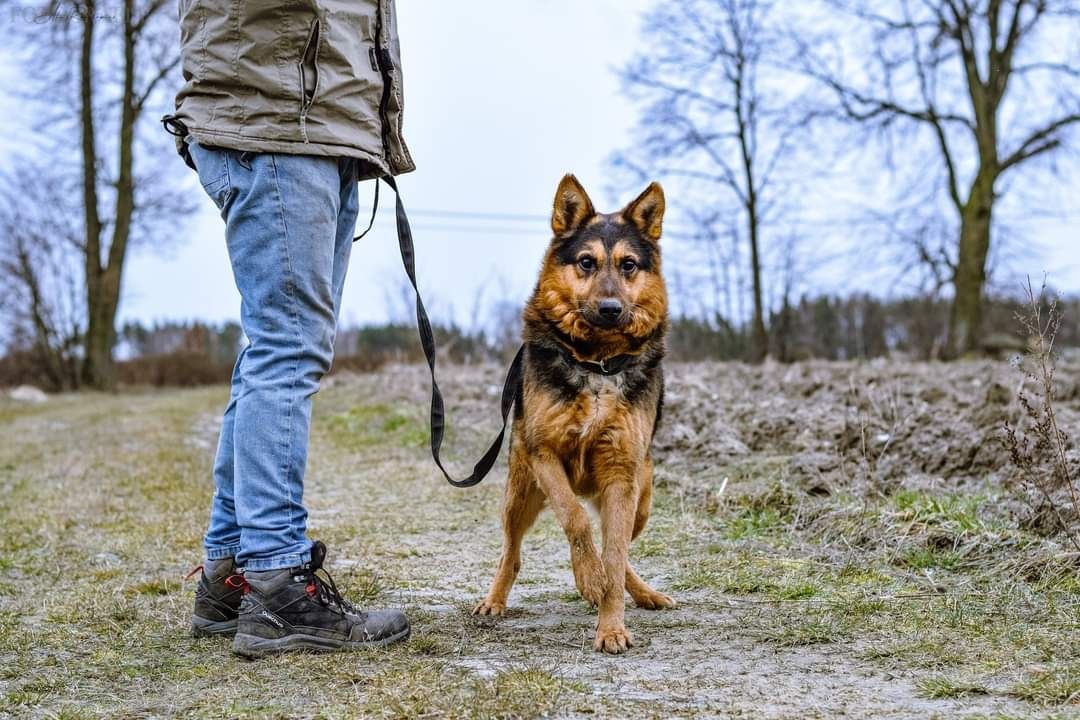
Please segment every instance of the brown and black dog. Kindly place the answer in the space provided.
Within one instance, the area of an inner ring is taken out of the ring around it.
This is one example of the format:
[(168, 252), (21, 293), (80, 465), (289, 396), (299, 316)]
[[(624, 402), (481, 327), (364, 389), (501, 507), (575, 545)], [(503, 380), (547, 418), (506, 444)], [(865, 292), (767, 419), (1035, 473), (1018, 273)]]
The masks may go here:
[[(661, 415), (667, 305), (665, 284), (661, 274), (659, 242), (665, 203), (662, 187), (655, 182), (619, 213), (598, 214), (575, 176), (564, 176), (556, 193), (551, 224), (554, 235), (544, 259), (539, 281), (524, 311), (525, 365), (512, 428), (509, 468), (502, 517), (505, 543), (496, 575), (486, 598), (475, 608), (474, 615), (501, 615), (520, 567), (521, 540), (543, 508), (550, 505), (568, 538), (575, 581), (580, 594), (600, 610), (593, 649), (613, 653), (623, 653), (633, 642), (624, 624), (624, 592), (628, 591), (638, 607), (653, 609), (675, 607), (675, 600), (647, 586), (628, 563), (629, 542), (642, 531), (650, 514), (653, 477), (650, 444)], [(578, 497), (588, 499), (600, 513), (603, 545), (599, 555), (593, 541), (592, 524)]]

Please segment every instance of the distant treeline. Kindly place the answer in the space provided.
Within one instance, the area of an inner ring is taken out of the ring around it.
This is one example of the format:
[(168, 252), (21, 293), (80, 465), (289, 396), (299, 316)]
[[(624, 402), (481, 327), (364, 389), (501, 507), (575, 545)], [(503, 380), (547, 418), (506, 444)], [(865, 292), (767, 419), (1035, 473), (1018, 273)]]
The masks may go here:
[[(168, 322), (149, 325), (128, 322), (118, 333), (116, 373), (119, 385), (174, 386), (194, 386), (229, 382), (234, 361), (245, 341), (240, 325), (232, 321), (221, 324)], [(412, 363), (424, 361), (416, 329), (413, 325), (390, 324), (340, 330), (336, 339), (333, 371), (371, 372), (388, 363)], [(76, 384), (55, 371), (56, 366), (77, 368), (76, 357), (58, 359), (56, 349), (33, 347), (0, 356), (0, 386), (30, 384), (51, 391), (71, 389)], [(435, 332), (441, 358), (444, 362), (465, 363), (503, 359), (500, 350), (479, 332), (469, 332), (455, 326), (436, 326)]]
[[(883, 301), (868, 295), (857, 294), (845, 298), (829, 296), (804, 297), (796, 304), (786, 303), (770, 314), (768, 338), (770, 357), (783, 363), (814, 358), (834, 360), (866, 359), (889, 356), (926, 360), (940, 358), (946, 337), (952, 301), (943, 299), (917, 298)], [(711, 319), (679, 318), (673, 320), (669, 337), (669, 356), (681, 360), (744, 360), (750, 350), (750, 328), (746, 325), (735, 326), (719, 316)], [(1028, 306), (1016, 299), (990, 298), (985, 301), (984, 314), (983, 350), (993, 356), (1021, 351), (1026, 344), (1017, 317)], [(1059, 301), (1058, 309), (1063, 316), (1056, 344), (1059, 348), (1080, 346), (1080, 301), (1079, 297)]]
[[(814, 358), (836, 360), (867, 359), (889, 356), (926, 360), (938, 357), (945, 339), (950, 302), (940, 299), (910, 299), (882, 301), (864, 294), (843, 298), (828, 296), (805, 298), (771, 313), (769, 325), (769, 355), (780, 363)], [(194, 321), (190, 323), (126, 324), (119, 332), (117, 376), (121, 385), (190, 386), (228, 382), (235, 357), (245, 341), (239, 325), (232, 322), (216, 325)], [(336, 340), (336, 357), (332, 371), (372, 372), (389, 363), (414, 363), (424, 361), (415, 326), (408, 323), (341, 329)], [(669, 335), (669, 356), (673, 361), (740, 360), (747, 358), (751, 340), (749, 324), (734, 325), (721, 317), (708, 318), (673, 318)], [(469, 331), (456, 326), (437, 326), (435, 330), (441, 361), (463, 364), (507, 361), (515, 349), (508, 341), (495, 342), (483, 331)], [(75, 358), (57, 359), (53, 350), (46, 359), (38, 348), (29, 348), (0, 357), (0, 386), (30, 384), (52, 391), (68, 387), (55, 376), (55, 367), (76, 366)], [(997, 355), (1022, 351), (1026, 339), (1020, 335), (1016, 314), (1024, 309), (1019, 301), (999, 298), (987, 300), (985, 350)], [(1080, 297), (1059, 302), (1062, 317), (1056, 347), (1080, 347)], [(517, 333), (498, 332), (500, 338), (515, 337)]]

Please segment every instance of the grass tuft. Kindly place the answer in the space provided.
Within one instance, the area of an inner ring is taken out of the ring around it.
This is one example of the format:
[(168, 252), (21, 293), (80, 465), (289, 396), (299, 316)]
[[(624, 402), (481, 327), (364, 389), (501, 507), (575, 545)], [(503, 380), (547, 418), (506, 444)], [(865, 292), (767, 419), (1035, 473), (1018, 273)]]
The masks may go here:
[(571, 696), (584, 693), (587, 689), (584, 685), (558, 677), (547, 670), (528, 666), (503, 670), (486, 679), (476, 678), (452, 666), (435, 664), (404, 672), (394, 671), (381, 674), (372, 679), (365, 711), (369, 717), (408, 720), (419, 717), (437, 717), (452, 720), (479, 720), (483, 718), (517, 718), (528, 719), (546, 716), (550, 711), (569, 701)]
[(1009, 688), (1008, 695), (1043, 706), (1060, 705), (1080, 705), (1080, 664), (1069, 664), (1062, 666), (1044, 669)]
[(428, 429), (417, 419), (405, 414), (385, 403), (352, 406), (347, 410), (317, 420), (332, 442), (339, 448), (357, 450), (382, 445), (398, 447), (423, 447), (428, 441)]
[(932, 699), (954, 699), (978, 695), (987, 695), (992, 692), (984, 686), (978, 684), (961, 681), (943, 676), (934, 676), (917, 681), (917, 688), (922, 696)]

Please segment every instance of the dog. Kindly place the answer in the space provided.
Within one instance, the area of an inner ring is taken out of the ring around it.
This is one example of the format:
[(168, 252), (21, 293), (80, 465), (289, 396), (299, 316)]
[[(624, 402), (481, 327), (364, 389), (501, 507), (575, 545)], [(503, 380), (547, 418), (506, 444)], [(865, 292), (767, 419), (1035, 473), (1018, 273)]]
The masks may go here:
[[(502, 510), (503, 551), (488, 595), (472, 611), (477, 615), (502, 615), (520, 567), (521, 541), (544, 507), (550, 506), (566, 534), (577, 590), (599, 611), (593, 649), (614, 654), (624, 653), (634, 642), (624, 623), (624, 593), (628, 591), (638, 608), (675, 608), (675, 600), (644, 583), (627, 561), (630, 543), (644, 528), (650, 515), (653, 477), (650, 445), (662, 413), (664, 385), (662, 367), (667, 326), (667, 295), (660, 264), (660, 246), (665, 200), (661, 186), (654, 182), (619, 213), (599, 214), (576, 177), (566, 174), (557, 188), (551, 220), (552, 235), (537, 285), (523, 312), (524, 363), (512, 427), (508, 476)], [(578, 498), (588, 499), (599, 513), (602, 531), (602, 552), (595, 547), (590, 519)]]

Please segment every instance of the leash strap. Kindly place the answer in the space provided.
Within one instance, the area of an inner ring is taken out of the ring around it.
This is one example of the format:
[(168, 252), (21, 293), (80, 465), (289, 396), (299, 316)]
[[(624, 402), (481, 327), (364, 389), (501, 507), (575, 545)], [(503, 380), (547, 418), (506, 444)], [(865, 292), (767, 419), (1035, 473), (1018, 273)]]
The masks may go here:
[(353, 243), (361, 239), (369, 233), (373, 227), (375, 222), (379, 203), (379, 193), (380, 185), (377, 178), (375, 181), (373, 203), (371, 214), (368, 225), (363, 232), (353, 238)]
[(509, 367), (503, 386), (501, 404), (502, 428), (482, 457), (476, 463), (470, 476), (461, 480), (455, 480), (444, 467), (440, 458), (440, 454), (445, 428), (444, 401), (435, 376), (436, 349), (433, 331), (417, 285), (415, 270), (415, 253), (411, 229), (399, 191), (393, 177), (388, 175), (381, 178), (396, 194), (395, 217), (401, 257), (406, 273), (415, 292), (417, 325), (422, 347), (430, 370), (432, 389), (430, 416), (430, 437), (431, 451), (434, 461), (448, 482), (455, 487), (470, 487), (476, 485), (490, 472), (500, 453), (509, 417), (522, 377), (524, 346), (520, 347)]
[[(396, 225), (402, 261), (416, 297), (416, 310), (418, 330), (422, 347), (431, 373), (432, 391), (430, 415), (430, 442), (433, 459), (448, 482), (455, 487), (463, 488), (476, 485), (490, 472), (500, 453), (509, 417), (522, 377), (524, 345), (519, 348), (508, 369), (502, 392), (501, 405), (502, 426), (497, 436), (474, 467), (471, 475), (462, 480), (455, 480), (443, 466), (440, 455), (445, 429), (444, 401), (435, 376), (436, 351), (433, 331), (418, 289), (415, 271), (415, 255), (411, 228), (394, 177), (387, 175), (381, 178), (396, 194)], [(165, 116), (162, 120), (165, 130), (174, 136), (182, 137), (188, 134), (188, 130), (182, 121), (174, 116)], [(376, 180), (372, 212), (367, 228), (353, 239), (358, 240), (368, 233), (374, 224), (379, 202), (379, 186)], [(189, 158), (184, 159), (194, 168)]]

